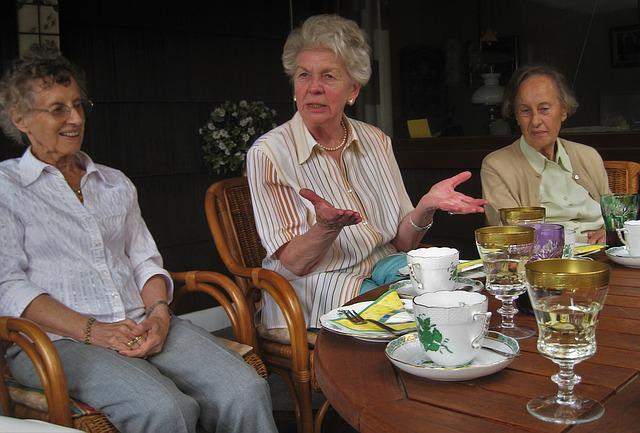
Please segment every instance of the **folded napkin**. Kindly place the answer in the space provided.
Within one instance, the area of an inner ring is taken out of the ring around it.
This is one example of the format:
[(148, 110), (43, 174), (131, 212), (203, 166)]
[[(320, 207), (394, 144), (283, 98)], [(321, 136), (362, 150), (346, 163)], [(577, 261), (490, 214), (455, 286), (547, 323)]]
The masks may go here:
[(601, 250), (607, 247), (603, 244), (592, 244), (590, 245), (584, 245), (576, 246), (574, 249), (574, 255), (584, 255), (593, 253)]
[[(415, 322), (413, 316), (406, 312), (403, 304), (395, 290), (389, 290), (359, 313), (363, 318), (376, 320), (385, 324), (398, 331), (415, 328)], [(374, 324), (369, 323), (361, 324), (355, 324), (345, 318), (340, 319), (334, 319), (333, 322), (345, 328), (352, 330), (366, 332), (386, 332)], [(340, 309), (349, 309), (349, 305)]]
[(457, 267), (457, 271), (458, 273), (463, 272), (470, 267), (482, 264), (482, 259), (477, 259), (475, 260), (470, 260), (463, 263), (460, 263)]

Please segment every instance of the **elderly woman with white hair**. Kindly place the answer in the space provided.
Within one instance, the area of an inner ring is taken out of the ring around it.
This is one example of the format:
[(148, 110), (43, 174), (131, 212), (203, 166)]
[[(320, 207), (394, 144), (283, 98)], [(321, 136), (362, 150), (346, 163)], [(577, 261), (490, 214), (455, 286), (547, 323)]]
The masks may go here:
[[(456, 213), (482, 212), (484, 200), (471, 198), (454, 190), (472, 174), (464, 172), (436, 184), (413, 206), (405, 189), (389, 137), (376, 127), (347, 117), (344, 113), (345, 106), (354, 104), (362, 88), (371, 76), (370, 50), (362, 30), (352, 21), (335, 15), (321, 15), (308, 18), (301, 27), (291, 32), (285, 44), (282, 59), (285, 71), (292, 80), (297, 111), (291, 120), (260, 137), (247, 153), (247, 169), (258, 233), (266, 250), (263, 266), (280, 273), (290, 280), (301, 302), (308, 327), (318, 327), (320, 315), (343, 304), (360, 293), (386, 282), (407, 259), (397, 252), (414, 249), (432, 223), (436, 209)], [(263, 308), (262, 321), (265, 328), (283, 328), (284, 320), (274, 302), (267, 296)]]
[(504, 118), (514, 116), (523, 135), (512, 144), (489, 154), (482, 162), (481, 177), (484, 198), (488, 200), (487, 217), (490, 224), (500, 225), (499, 208), (541, 206), (546, 208), (546, 221), (560, 223), (576, 232), (576, 241), (596, 243), (605, 241), (604, 224), (599, 203), (601, 195), (610, 194), (607, 174), (601, 157), (594, 148), (558, 137), (562, 123), (578, 109), (578, 103), (564, 76), (553, 67), (541, 64), (524, 66), (515, 72), (506, 86), (502, 110)]
[[(102, 411), (121, 432), (276, 432), (267, 384), (240, 357), (230, 352), (218, 339), (199, 327), (171, 315), (168, 306), (174, 289), (169, 273), (163, 269), (161, 257), (140, 213), (135, 186), (121, 171), (93, 162), (81, 149), (90, 102), (86, 97), (81, 75), (69, 61), (56, 53), (43, 53), (15, 61), (0, 80), (0, 124), (6, 135), (27, 147), (22, 157), (0, 162), (0, 315), (27, 318), (48, 332), (63, 365), (70, 395)], [(15, 379), (29, 387), (42, 387), (29, 357), (15, 345), (7, 351), (7, 360)]]

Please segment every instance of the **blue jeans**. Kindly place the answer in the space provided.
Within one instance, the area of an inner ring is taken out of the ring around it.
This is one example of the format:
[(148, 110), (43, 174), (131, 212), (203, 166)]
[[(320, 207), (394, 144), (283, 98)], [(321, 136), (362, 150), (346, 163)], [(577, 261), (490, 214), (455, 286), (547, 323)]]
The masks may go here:
[[(203, 329), (185, 320), (173, 317), (168, 336), (161, 352), (146, 359), (125, 357), (111, 350), (66, 339), (54, 342), (64, 368), (70, 395), (105, 413), (109, 419), (121, 432), (132, 433), (140, 432), (195, 433), (197, 424), (206, 432), (277, 432), (273, 418), (268, 385), (240, 356), (230, 351), (216, 338)], [(40, 382), (30, 361), (23, 351), (9, 352), (8, 362), (15, 379), (28, 386), (41, 388)]]

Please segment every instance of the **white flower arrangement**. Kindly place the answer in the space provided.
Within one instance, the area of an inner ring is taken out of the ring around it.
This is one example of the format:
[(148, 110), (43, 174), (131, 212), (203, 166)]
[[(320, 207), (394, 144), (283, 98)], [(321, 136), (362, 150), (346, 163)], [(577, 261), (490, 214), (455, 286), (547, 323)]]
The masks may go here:
[(203, 140), (203, 158), (209, 170), (215, 174), (238, 174), (243, 167), (247, 151), (254, 141), (263, 134), (276, 127), (276, 111), (268, 107), (261, 101), (248, 101), (242, 100), (238, 102), (227, 101), (213, 109), (206, 124), (198, 130)]

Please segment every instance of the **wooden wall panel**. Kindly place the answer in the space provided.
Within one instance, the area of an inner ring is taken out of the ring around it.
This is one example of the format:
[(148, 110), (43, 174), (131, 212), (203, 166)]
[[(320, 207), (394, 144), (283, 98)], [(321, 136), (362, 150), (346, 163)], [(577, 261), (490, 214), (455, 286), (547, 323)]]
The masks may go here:
[[(207, 173), (201, 158), (201, 143), (197, 131), (205, 122), (212, 108), (225, 100), (261, 100), (278, 111), (280, 122), (288, 119), (292, 113), (290, 84), (281, 67), (281, 50), (289, 30), (289, 11), (287, 1), (225, 4), (220, 7), (220, 2), (168, 3), (161, 7), (155, 2), (94, 1), (81, 3), (61, 0), (61, 32), (63, 53), (86, 70), (89, 94), (97, 105), (88, 123), (84, 148), (98, 162), (118, 168), (127, 174), (137, 186), (142, 214), (157, 243), (169, 270), (199, 269), (224, 270), (211, 239), (204, 213), (203, 202), (206, 188), (218, 178)], [(186, 310), (209, 305), (200, 298), (194, 298), (186, 303)]]

